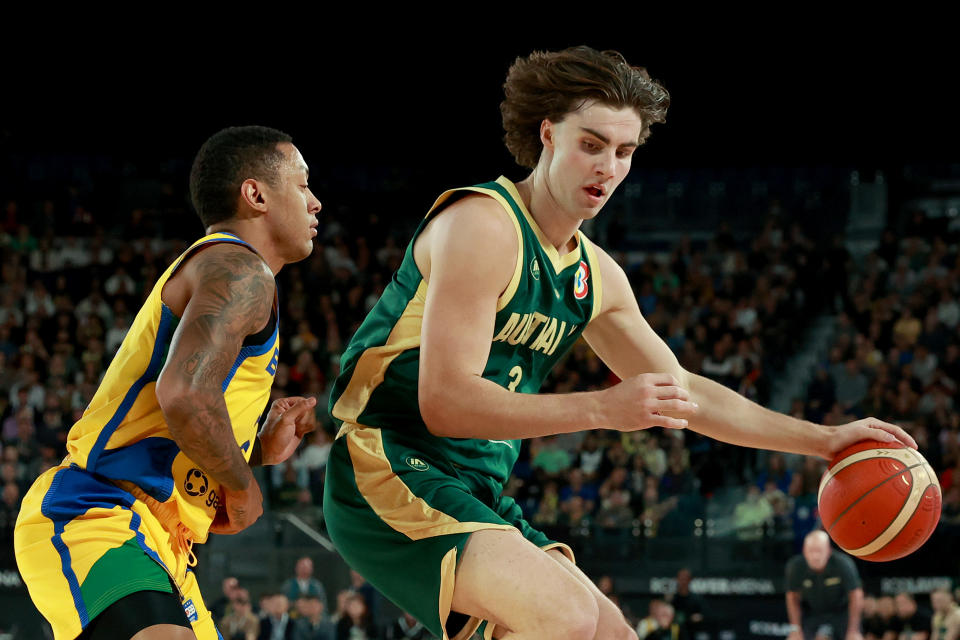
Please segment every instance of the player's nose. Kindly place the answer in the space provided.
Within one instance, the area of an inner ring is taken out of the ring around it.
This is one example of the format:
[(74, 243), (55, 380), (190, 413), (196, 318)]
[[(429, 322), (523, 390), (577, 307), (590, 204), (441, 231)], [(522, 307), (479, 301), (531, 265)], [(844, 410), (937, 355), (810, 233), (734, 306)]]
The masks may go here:
[(598, 176), (611, 176), (614, 174), (616, 165), (614, 156), (611, 154), (601, 154), (600, 158), (598, 158), (595, 171)]

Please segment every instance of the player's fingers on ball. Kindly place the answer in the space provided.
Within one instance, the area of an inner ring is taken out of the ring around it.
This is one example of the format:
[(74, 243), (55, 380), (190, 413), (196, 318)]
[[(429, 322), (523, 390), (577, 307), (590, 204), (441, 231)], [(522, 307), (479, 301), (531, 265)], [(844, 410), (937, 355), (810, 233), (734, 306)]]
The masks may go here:
[(903, 443), (913, 448), (917, 448), (917, 443), (903, 428), (897, 425), (878, 420), (872, 419), (872, 424), (887, 432), (891, 433), (897, 439)]
[(863, 439), (871, 439), (883, 442), (895, 442), (897, 439), (894, 435), (883, 429), (878, 427), (869, 427), (865, 427), (865, 435)]

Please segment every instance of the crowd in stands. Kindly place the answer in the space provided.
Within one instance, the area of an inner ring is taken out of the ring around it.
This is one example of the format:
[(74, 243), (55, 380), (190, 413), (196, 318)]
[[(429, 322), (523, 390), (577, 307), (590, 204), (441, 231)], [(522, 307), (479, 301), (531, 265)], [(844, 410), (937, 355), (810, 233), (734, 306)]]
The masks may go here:
[[(960, 267), (956, 242), (920, 214), (900, 237), (889, 230), (878, 248), (856, 265), (838, 237), (825, 249), (805, 235), (801, 226), (770, 215), (759, 233), (740, 241), (724, 226), (705, 247), (683, 239), (663, 255), (615, 253), (627, 272), (647, 321), (661, 335), (687, 370), (708, 376), (763, 404), (768, 400), (772, 380), (795, 347), (805, 319), (820, 311), (838, 309), (836, 340), (826, 361), (818, 367), (806, 398), (796, 400), (791, 414), (832, 425), (870, 414), (906, 424), (935, 468), (943, 472), (944, 518), (953, 523), (960, 517), (960, 482), (953, 481), (960, 464), (960, 421), (952, 400), (960, 374)], [(136, 210), (118, 224), (107, 225), (79, 204), (63, 212), (53, 202), (23, 203), (10, 200), (0, 221), (0, 481), (0, 521), (7, 536), (20, 499), (34, 477), (63, 457), (67, 429), (82, 412), (153, 282), (193, 238), (157, 237), (158, 215)], [(823, 463), (769, 454), (758, 463), (755, 452), (713, 441), (690, 431), (651, 430), (636, 432), (596, 431), (533, 439), (524, 447), (508, 492), (539, 527), (587, 535), (597, 527), (646, 535), (689, 535), (707, 500), (723, 487), (754, 485), (732, 509), (732, 519), (741, 539), (794, 529), (798, 539), (816, 523), (815, 494)], [(273, 508), (295, 510), (318, 526), (324, 469), (332, 435), (324, 407), (343, 347), (383, 290), (402, 258), (402, 233), (374, 215), (322, 218), (322, 243), (309, 259), (285, 268), (278, 276), (281, 304), (281, 354), (273, 395), (311, 394), (319, 397), (318, 412), (326, 427), (312, 435), (293, 459), (270, 470), (268, 497)], [(582, 341), (547, 381), (544, 392), (568, 392), (603, 388), (617, 380)]]
[[(663, 254), (613, 253), (627, 272), (647, 321), (667, 343), (685, 369), (712, 378), (763, 405), (811, 315), (836, 312), (836, 338), (804, 397), (793, 402), (792, 416), (835, 425), (871, 414), (906, 426), (942, 479), (944, 525), (960, 529), (960, 419), (953, 402), (960, 376), (960, 261), (957, 239), (920, 213), (902, 230), (887, 230), (878, 249), (855, 262), (837, 237), (827, 243), (810, 237), (801, 225), (770, 214), (759, 232), (744, 239), (723, 226), (709, 243), (678, 242)], [(34, 478), (63, 459), (67, 431), (87, 406), (102, 375), (158, 276), (202, 231), (198, 223), (173, 237), (162, 210), (134, 210), (122, 218), (94, 213), (75, 201), (40, 200), (6, 201), (0, 219), (0, 542), (9, 543), (20, 500)], [(772, 534), (799, 539), (817, 523), (816, 493), (824, 461), (756, 452), (719, 443), (689, 431), (653, 429), (637, 432), (593, 431), (532, 439), (526, 443), (507, 490), (533, 524), (559, 539), (582, 541), (601, 534), (620, 539), (692, 535), (706, 515), (708, 502), (730, 486), (741, 490), (728, 515), (737, 538), (747, 542)], [(323, 428), (310, 436), (290, 462), (270, 468), (264, 493), (272, 510), (293, 510), (318, 528), (325, 465), (333, 434), (325, 406), (343, 348), (398, 267), (410, 232), (373, 214), (321, 216), (319, 247), (308, 259), (285, 268), (278, 276), (281, 305), (281, 351), (273, 396), (315, 394)], [(582, 341), (548, 379), (544, 392), (599, 390), (617, 380)], [(299, 599), (280, 592), (261, 601), (259, 611), (277, 623), (291, 610), (302, 620), (320, 620), (328, 610), (322, 590)], [(363, 628), (372, 603), (338, 595), (331, 619)], [(229, 597), (236, 632), (247, 637), (257, 610), (248, 596)]]
[(313, 561), (308, 555), (297, 559), (294, 576), (288, 579), (279, 590), (261, 593), (254, 607), (249, 590), (243, 587), (236, 577), (228, 576), (222, 582), (222, 595), (211, 601), (209, 608), (225, 640), (426, 640), (434, 637), (421, 623), (405, 612), (384, 624), (377, 624), (381, 597), (357, 572), (351, 572), (351, 586), (336, 593), (335, 604), (331, 612), (325, 586), (313, 577)]

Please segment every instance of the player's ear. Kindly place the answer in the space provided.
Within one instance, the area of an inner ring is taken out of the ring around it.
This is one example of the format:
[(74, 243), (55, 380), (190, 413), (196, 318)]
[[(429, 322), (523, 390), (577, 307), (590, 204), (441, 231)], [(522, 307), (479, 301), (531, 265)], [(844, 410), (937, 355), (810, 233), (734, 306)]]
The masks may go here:
[(544, 147), (553, 151), (554, 143), (554, 124), (549, 119), (545, 119), (541, 122), (540, 129), (540, 138)]
[(244, 204), (252, 209), (261, 212), (266, 212), (266, 204), (264, 194), (260, 184), (257, 180), (251, 178), (246, 180), (241, 184), (240, 191), (241, 198)]

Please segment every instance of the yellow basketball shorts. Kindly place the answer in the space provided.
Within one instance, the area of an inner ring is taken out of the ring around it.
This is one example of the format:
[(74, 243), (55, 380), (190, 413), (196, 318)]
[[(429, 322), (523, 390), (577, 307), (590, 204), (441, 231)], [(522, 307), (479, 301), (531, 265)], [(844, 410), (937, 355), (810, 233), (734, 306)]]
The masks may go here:
[(130, 493), (76, 466), (58, 466), (47, 471), (36, 480), (24, 498), (15, 528), (14, 543), (16, 558), (21, 575), (38, 610), (52, 625), (56, 640), (68, 640), (78, 636), (91, 620), (116, 601), (135, 592), (147, 590), (171, 592), (170, 577), (177, 586), (185, 612), (199, 640), (216, 640), (219, 636), (211, 616), (204, 605), (195, 576), (189, 566), (189, 550), (174, 533), (168, 531), (145, 505)]

